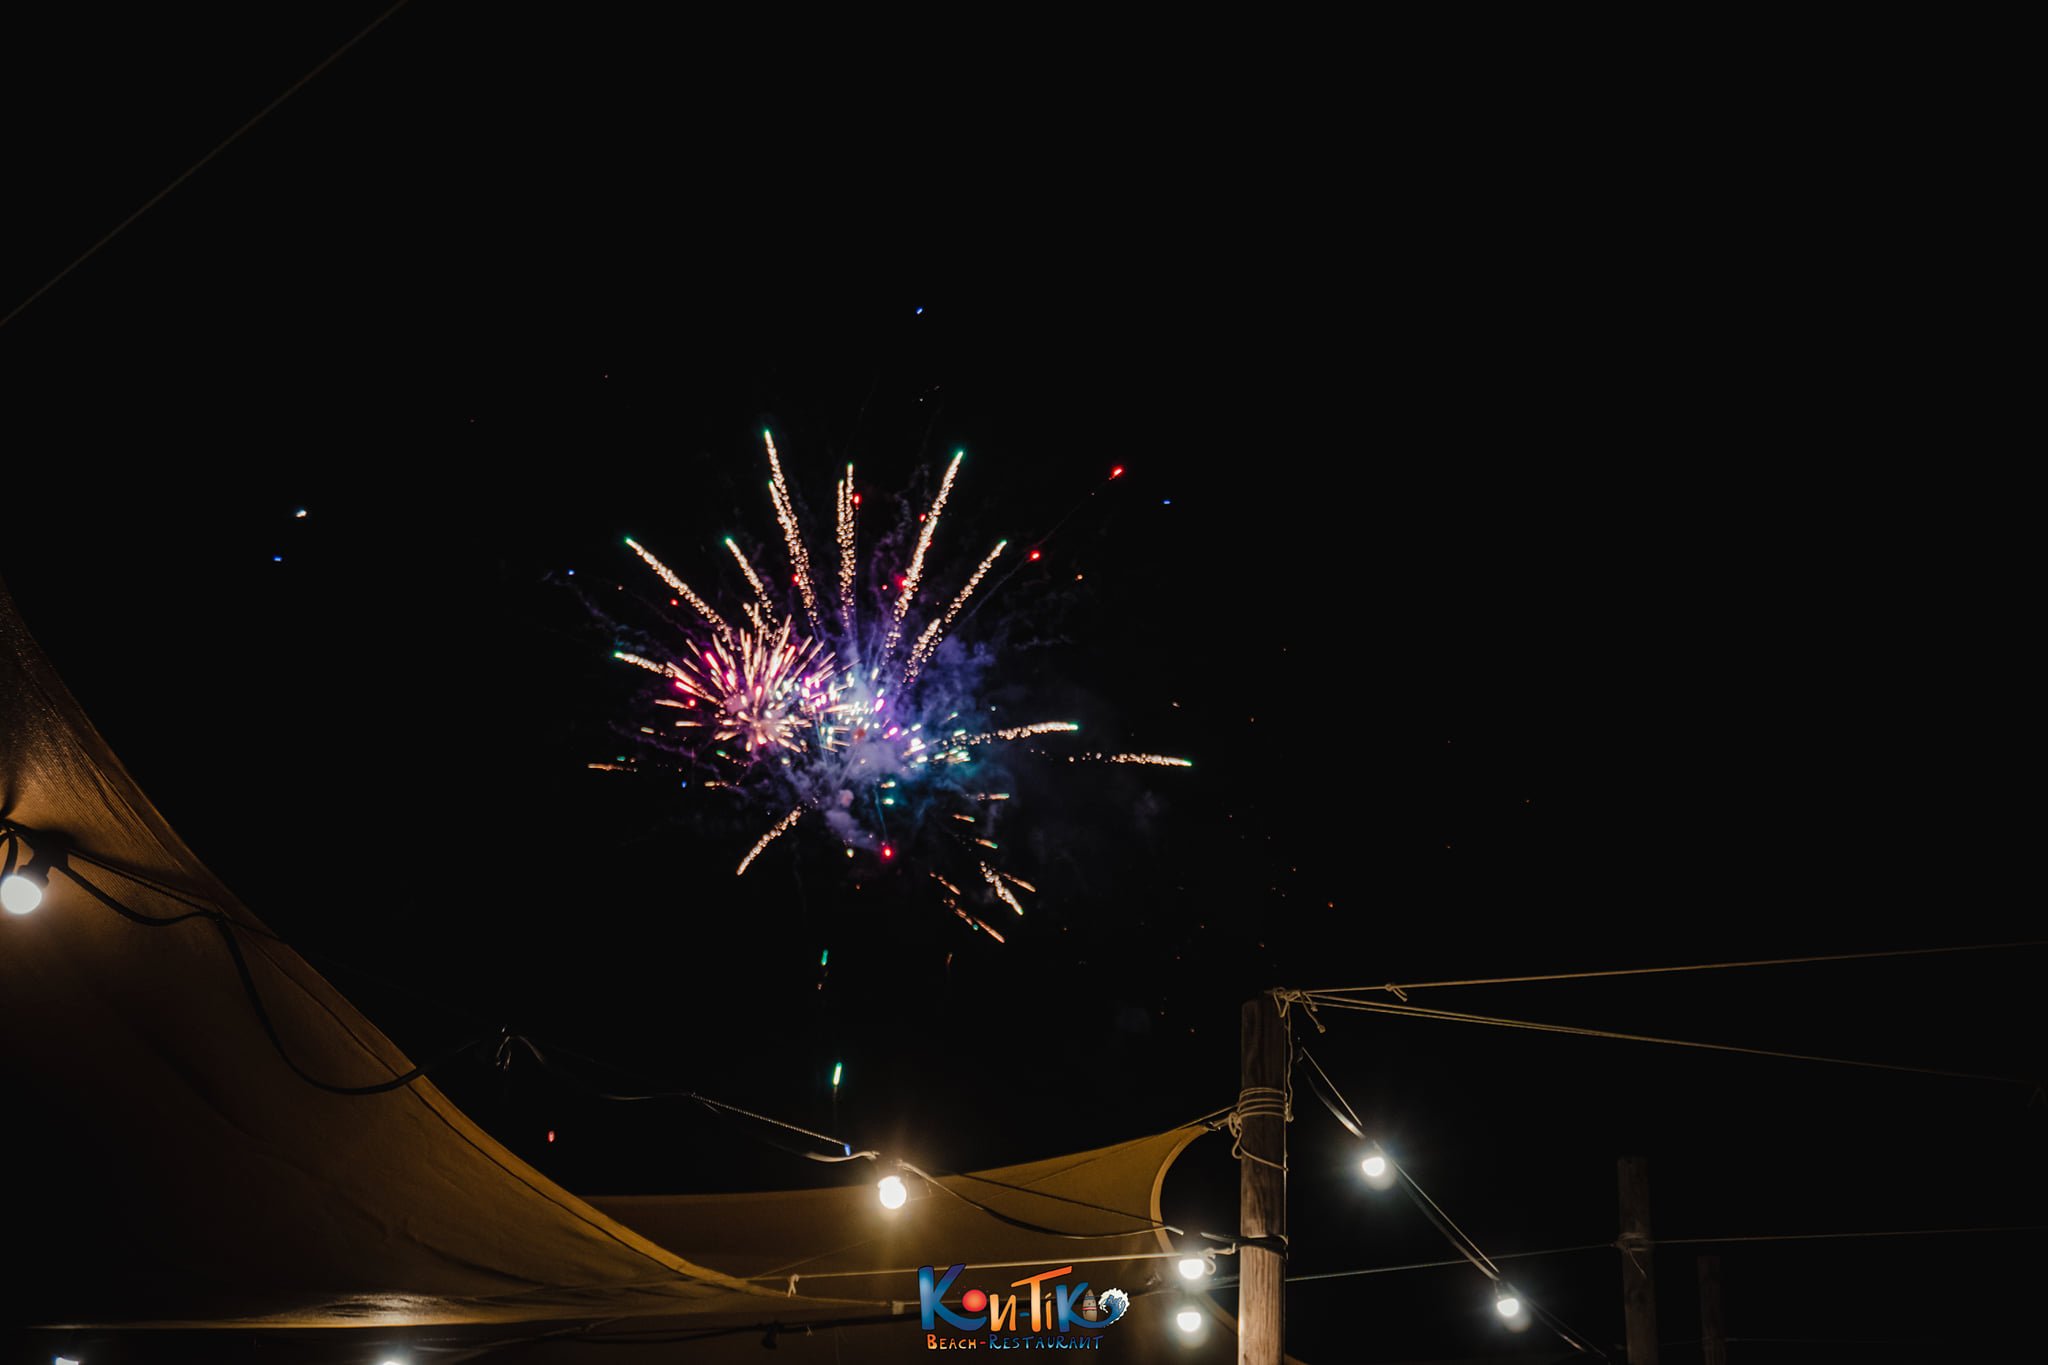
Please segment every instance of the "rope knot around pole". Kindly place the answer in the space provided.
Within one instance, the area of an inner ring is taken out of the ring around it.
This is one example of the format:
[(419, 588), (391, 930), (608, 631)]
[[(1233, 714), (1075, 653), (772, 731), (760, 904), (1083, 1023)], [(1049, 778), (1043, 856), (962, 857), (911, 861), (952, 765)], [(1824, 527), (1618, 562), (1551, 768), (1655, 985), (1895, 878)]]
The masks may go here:
[(1328, 1030), (1316, 1011), (1315, 1001), (1309, 993), (1301, 990), (1285, 988), (1275, 988), (1270, 993), (1283, 1020), (1288, 1019), (1291, 1006), (1300, 1005), (1320, 1034), (1326, 1034)]
[(1278, 1087), (1252, 1086), (1241, 1090), (1237, 1105), (1224, 1119), (1224, 1124), (1233, 1136), (1232, 1157), (1239, 1160), (1250, 1160), (1284, 1172), (1287, 1168), (1285, 1162), (1277, 1162), (1243, 1150), (1243, 1123), (1246, 1118), (1278, 1118), (1284, 1123), (1292, 1123), (1291, 1093)]

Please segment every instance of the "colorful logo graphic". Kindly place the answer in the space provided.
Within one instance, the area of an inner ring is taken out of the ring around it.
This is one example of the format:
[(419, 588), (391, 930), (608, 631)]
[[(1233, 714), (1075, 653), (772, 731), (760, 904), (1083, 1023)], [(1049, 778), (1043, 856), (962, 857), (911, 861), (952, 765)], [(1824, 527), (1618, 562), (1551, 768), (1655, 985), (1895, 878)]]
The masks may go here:
[[(1010, 1282), (1009, 1289), (1029, 1292), (1027, 1317), (1024, 1296), (969, 1288), (960, 1294), (958, 1312), (945, 1302), (966, 1266), (955, 1263), (940, 1277), (930, 1265), (918, 1270), (921, 1323), (929, 1349), (1092, 1349), (1100, 1346), (1100, 1337), (1092, 1336), (1120, 1319), (1129, 1308), (1129, 1295), (1114, 1287), (1096, 1295), (1085, 1280), (1072, 1284), (1056, 1282), (1074, 1273), (1071, 1264)], [(987, 1336), (944, 1336), (947, 1330)]]

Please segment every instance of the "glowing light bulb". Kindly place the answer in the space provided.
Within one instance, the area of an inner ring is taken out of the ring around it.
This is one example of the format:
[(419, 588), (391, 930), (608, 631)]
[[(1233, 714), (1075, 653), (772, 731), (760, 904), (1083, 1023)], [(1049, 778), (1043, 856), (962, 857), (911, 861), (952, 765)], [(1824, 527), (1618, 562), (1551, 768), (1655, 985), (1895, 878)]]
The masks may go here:
[(1365, 1157), (1361, 1164), (1363, 1172), (1368, 1178), (1378, 1178), (1385, 1175), (1387, 1168), (1386, 1159), (1381, 1155), (1375, 1154)]
[(1496, 1305), (1497, 1310), (1502, 1317), (1510, 1319), (1517, 1317), (1522, 1312), (1522, 1305), (1518, 1297), (1511, 1291), (1503, 1290), (1497, 1298)]
[(43, 887), (37, 879), (23, 873), (13, 873), (0, 881), (0, 906), (12, 915), (27, 915), (39, 907), (43, 898)]
[(883, 1207), (890, 1210), (901, 1208), (907, 1201), (907, 1189), (902, 1179), (894, 1174), (881, 1179), (878, 1183), (878, 1194)]
[(1201, 1324), (1201, 1315), (1199, 1311), (1192, 1309), (1184, 1309), (1177, 1314), (1175, 1321), (1181, 1331), (1191, 1334), (1198, 1330)]
[(1178, 1262), (1178, 1269), (1181, 1277), (1191, 1280), (1201, 1278), (1207, 1270), (1207, 1263), (1203, 1258), (1190, 1256), (1182, 1259)]

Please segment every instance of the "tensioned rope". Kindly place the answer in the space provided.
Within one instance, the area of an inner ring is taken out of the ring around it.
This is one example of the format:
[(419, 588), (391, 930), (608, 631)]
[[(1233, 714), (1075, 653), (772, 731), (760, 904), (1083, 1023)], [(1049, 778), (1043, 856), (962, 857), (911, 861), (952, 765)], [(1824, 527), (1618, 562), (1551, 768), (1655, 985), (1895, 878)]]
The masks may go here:
[(1405, 992), (1426, 989), (1513, 984), (1809, 964), (1973, 952), (2048, 946), (2048, 940), (2024, 940), (1997, 943), (1956, 945), (1764, 959), (1509, 976), (1396, 983), (1305, 990), (1298, 993), (1315, 999), (1379, 991), (1405, 999)]
[[(1288, 1283), (1365, 1276), (1434, 1268), (1461, 1267), (1471, 1264), (1469, 1258), (1457, 1258), (1426, 1262), (1287, 1276)], [(1505, 1261), (1598, 1250), (1614, 1250), (1612, 1243), (1598, 1243), (1503, 1254), (1493, 1257), (1498, 1261)]]
[(1313, 1003), (1319, 1006), (1419, 1019), (1456, 1022), (1687, 1048), (1942, 1077), (2031, 1086), (2040, 1085), (2037, 1079), (1822, 1055), (1666, 1037), (1436, 1009), (1413, 1005), (1317, 997)]
[[(1739, 1236), (1652, 1238), (1648, 1246), (1742, 1244), (1788, 1241), (1833, 1240), (1972, 1234), (2035, 1233), (2048, 1230), (2048, 1225), (2000, 1225), (1988, 1226)], [(1469, 1265), (1469, 1259), (1459, 1258), (1426, 1262), (1287, 1276), (1288, 1283), (1343, 1278)], [(1495, 1255), (1492, 1260), (1504, 1261), (1617, 1249), (1617, 1243), (1593, 1243)]]
[(335, 50), (134, 211), (0, 319), (0, 327), (4, 327), (212, 160), (404, 7), (410, 0), (398, 1)]
[(1958, 1227), (1753, 1235), (1673, 1238), (1659, 1237), (1652, 1239), (1652, 1245), (1686, 1245), (1739, 1244), (1817, 1240), (1838, 1240), (1972, 1234), (2027, 1233), (2048, 1232), (2048, 1225), (1986, 1225)]

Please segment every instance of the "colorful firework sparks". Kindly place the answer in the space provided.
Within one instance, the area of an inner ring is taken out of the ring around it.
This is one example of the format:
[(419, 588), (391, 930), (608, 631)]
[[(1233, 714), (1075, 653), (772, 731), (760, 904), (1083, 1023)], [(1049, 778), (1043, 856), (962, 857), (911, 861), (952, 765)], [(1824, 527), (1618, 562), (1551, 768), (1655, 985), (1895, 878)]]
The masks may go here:
[(815, 731), (820, 742), (830, 747), (834, 740), (833, 718), (843, 707), (832, 685), (837, 667), (830, 652), (821, 652), (817, 641), (793, 642), (786, 619), (774, 639), (742, 629), (729, 647), (722, 639), (699, 647), (695, 658), (686, 657), (664, 664), (624, 651), (614, 651), (619, 660), (670, 677), (684, 699), (660, 698), (657, 704), (701, 714), (673, 722), (675, 728), (707, 728), (718, 741), (741, 739), (748, 751), (775, 748), (801, 752), (805, 731)]
[[(863, 613), (857, 600), (860, 496), (850, 463), (834, 489), (838, 601), (821, 603), (796, 503), (771, 435), (765, 434), (771, 503), (788, 553), (793, 602), (781, 602), (733, 537), (723, 539), (753, 598), (741, 606), (747, 623), (736, 626), (637, 540), (626, 543), (696, 617), (678, 622), (687, 641), (680, 646), (614, 650), (614, 658), (664, 678), (669, 687), (653, 703), (674, 714), (664, 728), (638, 727), (663, 752), (714, 774), (695, 783), (699, 788), (727, 791), (783, 812), (737, 863), (740, 876), (778, 839), (812, 814), (854, 855), (864, 849), (885, 865), (904, 851), (957, 859), (961, 873), (929, 872), (944, 905), (975, 931), (1005, 939), (975, 908), (1001, 906), (1022, 917), (1032, 884), (995, 866), (994, 820), (1011, 794), (972, 779), (1002, 775), (982, 754), (985, 747), (1078, 732), (1075, 721), (1047, 720), (980, 730), (961, 720), (991, 709), (975, 705), (973, 684), (983, 661), (944, 651), (947, 639), (1009, 542), (997, 541), (940, 610), (926, 613), (917, 606), (939, 525), (965, 456), (955, 453), (919, 523), (908, 566), (882, 590), (895, 598)], [(1090, 753), (1084, 760), (1185, 767), (1189, 761), (1159, 755)], [(603, 771), (639, 770), (623, 758), (588, 766)], [(899, 664), (898, 646), (922, 617), (914, 642)]]

